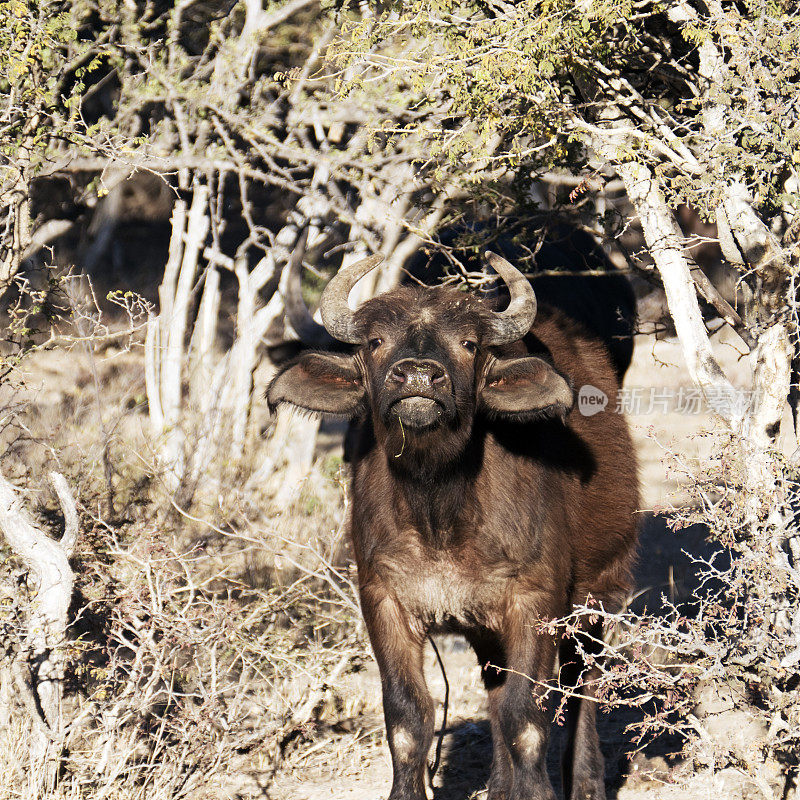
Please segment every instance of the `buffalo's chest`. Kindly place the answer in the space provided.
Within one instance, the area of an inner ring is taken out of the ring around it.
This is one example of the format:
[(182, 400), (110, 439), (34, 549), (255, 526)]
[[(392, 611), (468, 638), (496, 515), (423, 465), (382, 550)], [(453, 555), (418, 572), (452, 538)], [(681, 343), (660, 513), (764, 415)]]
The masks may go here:
[(425, 551), (411, 549), (376, 560), (376, 568), (381, 578), (406, 612), (430, 630), (456, 630), (477, 626), (493, 628), (501, 616), (506, 591), (512, 578), (506, 565), (502, 566), (477, 563), (472, 559), (462, 557), (457, 553)]

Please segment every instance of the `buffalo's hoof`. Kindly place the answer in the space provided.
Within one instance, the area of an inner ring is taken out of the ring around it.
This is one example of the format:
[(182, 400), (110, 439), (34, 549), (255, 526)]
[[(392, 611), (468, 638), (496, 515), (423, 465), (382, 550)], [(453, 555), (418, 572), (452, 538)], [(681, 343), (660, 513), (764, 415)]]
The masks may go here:
[(577, 781), (573, 788), (569, 800), (606, 800), (605, 786), (603, 780), (591, 779)]

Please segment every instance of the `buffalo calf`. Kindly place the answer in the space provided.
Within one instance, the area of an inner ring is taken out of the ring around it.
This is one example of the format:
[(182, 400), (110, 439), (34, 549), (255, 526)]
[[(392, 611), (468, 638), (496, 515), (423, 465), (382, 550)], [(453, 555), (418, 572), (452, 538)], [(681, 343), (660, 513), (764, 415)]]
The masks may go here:
[[(477, 654), (488, 693), (494, 746), (488, 800), (549, 800), (555, 797), (544, 766), (550, 722), (543, 685), (551, 679), (558, 653), (560, 682), (575, 688), (568, 702), (568, 746), (564, 761), (565, 796), (574, 800), (605, 798), (603, 761), (596, 730), (592, 685), (595, 668), (581, 662), (599, 632), (586, 629), (584, 643), (543, 632), (540, 622), (562, 617), (591, 597), (608, 608), (618, 606), (627, 591), (636, 538), (637, 474), (634, 451), (624, 418), (614, 412), (619, 379), (605, 346), (564, 314), (538, 306), (531, 284), (506, 260), (487, 252), (488, 261), (509, 287), (510, 303), (505, 311), (493, 312), (477, 297), (448, 288), (402, 287), (376, 297), (352, 312), (346, 301), (354, 283), (377, 265), (375, 257), (341, 270), (327, 286), (319, 306), (327, 332), (353, 349), (348, 353), (307, 352), (283, 367), (268, 387), (270, 406), (286, 402), (301, 408), (360, 421), (352, 462), (351, 538), (357, 564), (362, 610), (381, 675), (386, 726), (394, 773), (390, 800), (423, 800), (426, 794), (426, 759), (434, 733), (434, 707), (422, 673), (425, 638), (434, 631), (464, 634)], [(608, 398), (604, 411), (584, 416), (574, 405), (575, 393), (584, 385)]]

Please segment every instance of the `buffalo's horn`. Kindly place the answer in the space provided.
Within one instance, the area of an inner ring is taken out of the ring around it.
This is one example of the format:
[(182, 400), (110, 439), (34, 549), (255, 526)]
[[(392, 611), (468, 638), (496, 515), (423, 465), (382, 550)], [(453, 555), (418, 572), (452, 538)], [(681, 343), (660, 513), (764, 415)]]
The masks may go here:
[(286, 316), (301, 342), (309, 347), (325, 350), (335, 348), (336, 342), (326, 329), (315, 320), (303, 300), (301, 290), (301, 272), (302, 260), (305, 253), (308, 234), (307, 226), (300, 234), (287, 266), (286, 282), (284, 288), (283, 297)]
[(500, 345), (518, 340), (528, 333), (537, 313), (537, 303), (535, 293), (528, 279), (508, 261), (493, 252), (486, 251), (485, 256), (490, 265), (504, 281), (509, 289), (510, 299), (507, 309), (501, 312), (494, 312), (492, 316), (491, 329), (485, 342), (489, 345)]
[(383, 255), (374, 255), (339, 270), (328, 284), (322, 294), (319, 307), (324, 326), (331, 335), (340, 341), (352, 344), (360, 344), (360, 338), (355, 329), (353, 318), (353, 312), (350, 308), (348, 302), (349, 294), (358, 281), (383, 261)]

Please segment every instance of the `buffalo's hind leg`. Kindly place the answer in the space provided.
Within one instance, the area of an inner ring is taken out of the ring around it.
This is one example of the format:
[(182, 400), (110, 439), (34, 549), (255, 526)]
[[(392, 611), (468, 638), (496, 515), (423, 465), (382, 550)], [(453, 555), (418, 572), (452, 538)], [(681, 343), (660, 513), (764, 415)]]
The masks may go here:
[(468, 634), (469, 641), (475, 652), (481, 668), (481, 674), (488, 696), (488, 704), (491, 728), (493, 754), (490, 775), (487, 787), (487, 800), (508, 800), (512, 777), (511, 757), (505, 742), (499, 720), (499, 705), (506, 675), (504, 670), (505, 664), (505, 657), (499, 638), (488, 632)]
[(562, 764), (562, 777), (565, 800), (605, 800), (604, 764), (596, 724), (596, 702), (595, 687), (601, 673), (596, 666), (586, 667), (584, 654), (596, 657), (601, 649), (602, 627), (598, 624), (592, 626), (583, 634), (579, 633), (580, 645), (574, 636), (562, 639), (559, 652), (559, 683), (569, 695), (566, 705), (567, 727), (567, 742)]
[(385, 721), (393, 768), (393, 786), (388, 800), (426, 800), (427, 758), (434, 732), (434, 705), (426, 685), (423, 666), (424, 632), (418, 630), (394, 597), (378, 586), (361, 587), (362, 610), (381, 677)]

